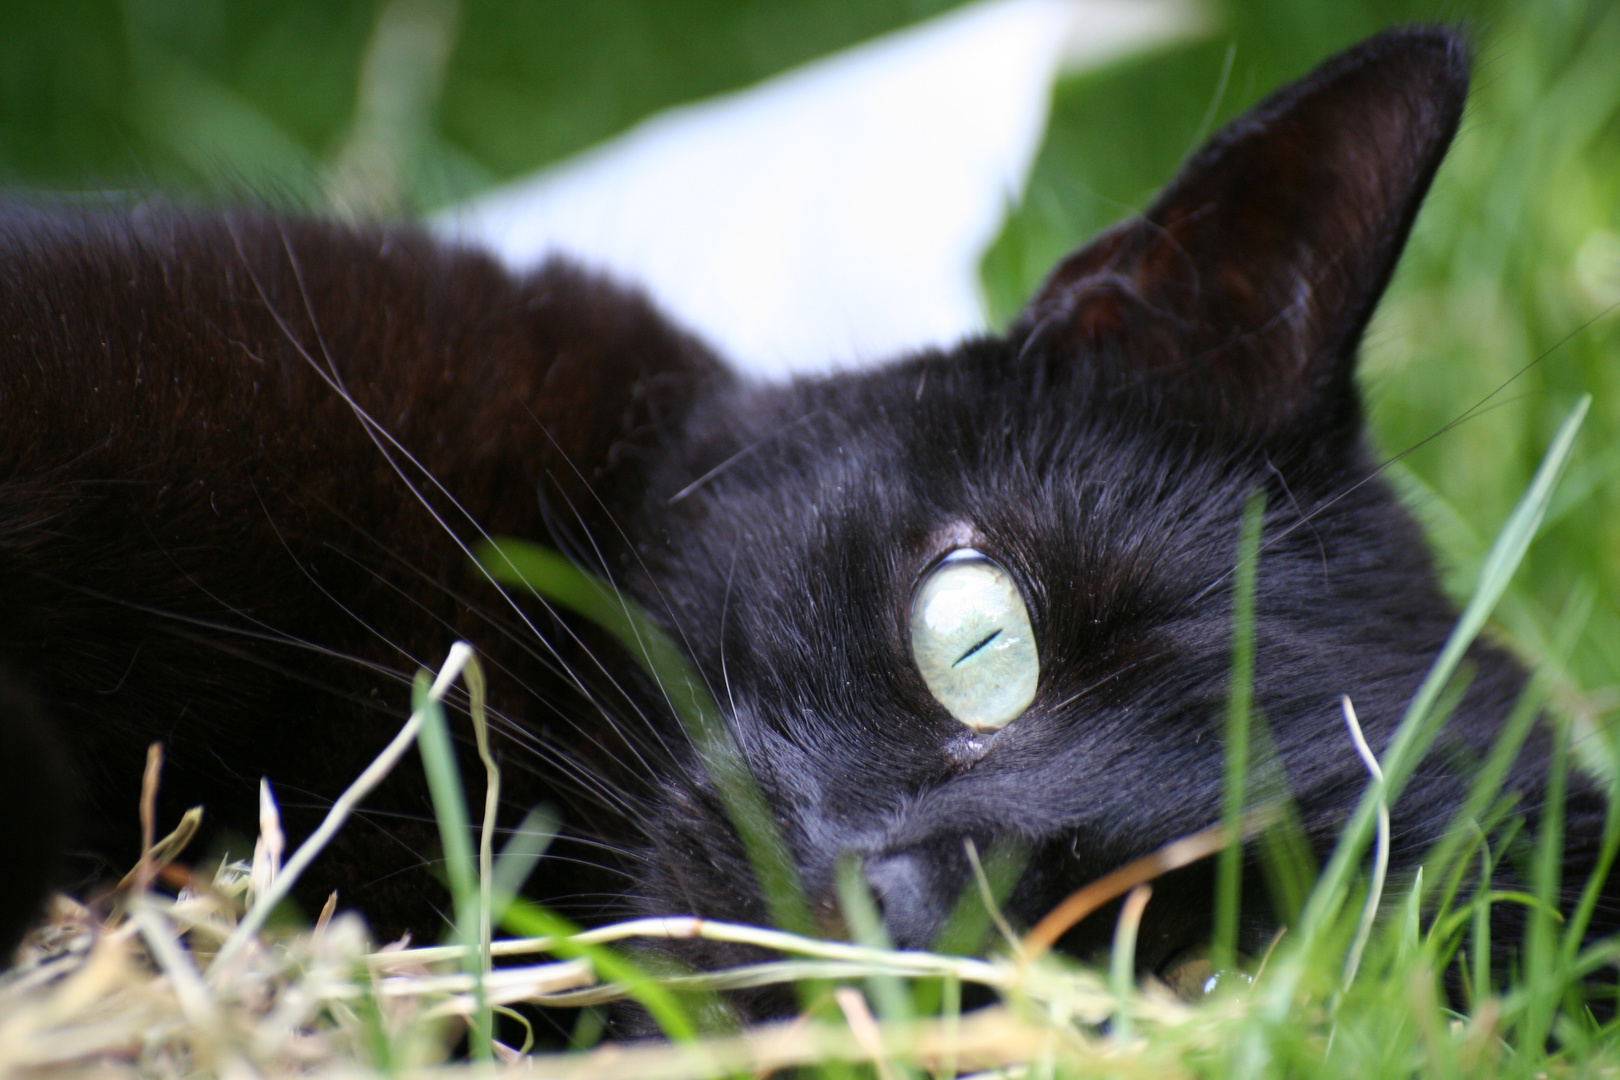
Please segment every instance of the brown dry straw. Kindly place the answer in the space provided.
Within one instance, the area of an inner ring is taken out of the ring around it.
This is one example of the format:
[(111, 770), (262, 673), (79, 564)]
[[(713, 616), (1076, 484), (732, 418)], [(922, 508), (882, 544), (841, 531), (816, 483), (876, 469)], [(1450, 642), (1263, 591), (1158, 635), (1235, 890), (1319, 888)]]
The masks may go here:
[(1075, 891), (1042, 919), (1021, 941), (1018, 958), (1025, 963), (1035, 960), (1047, 951), (1074, 925), (1104, 905), (1144, 883), (1208, 857), (1224, 847), (1225, 828), (1219, 824), (1168, 843), (1156, 851), (1134, 861)]

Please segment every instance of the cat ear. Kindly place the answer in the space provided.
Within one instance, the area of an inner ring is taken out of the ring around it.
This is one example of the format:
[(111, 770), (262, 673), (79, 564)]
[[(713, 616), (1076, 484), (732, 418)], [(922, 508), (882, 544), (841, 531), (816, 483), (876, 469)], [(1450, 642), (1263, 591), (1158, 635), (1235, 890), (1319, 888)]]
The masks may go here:
[(1078, 350), (1114, 391), (1139, 390), (1180, 417), (1256, 437), (1292, 427), (1297, 421), (1355, 424), (1360, 414), (1352, 380), (1356, 346), (1399, 256), (1419, 206), (1457, 127), (1466, 96), (1470, 51), (1460, 36), (1439, 28), (1411, 28), (1384, 33), (1326, 62), (1312, 74), (1284, 88), (1225, 128), (1191, 159), (1144, 216), (1116, 227), (1060, 264), (1025, 313), (1022, 330), (1070, 357)]

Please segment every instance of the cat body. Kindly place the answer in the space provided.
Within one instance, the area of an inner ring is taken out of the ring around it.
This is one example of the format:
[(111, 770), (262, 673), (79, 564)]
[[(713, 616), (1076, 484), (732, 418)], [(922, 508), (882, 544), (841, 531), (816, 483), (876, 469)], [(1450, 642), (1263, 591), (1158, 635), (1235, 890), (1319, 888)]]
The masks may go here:
[[(559, 262), (523, 278), (406, 229), (358, 229), (261, 214), (9, 212), (0, 222), (0, 647), (19, 780), (0, 794), (0, 831), (50, 851), (92, 852), (118, 871), (134, 857), (140, 765), (148, 741), (165, 742), (164, 821), (196, 802), (231, 829), (254, 831), (259, 776), (271, 778), (295, 840), (398, 728), (411, 674), (465, 637), (487, 658), (510, 824), (539, 801), (559, 806), (566, 837), (529, 889), (582, 919), (677, 912), (758, 922), (770, 917), (720, 797), (654, 681), (602, 630), (496, 588), (468, 555), (482, 535), (516, 536), (559, 548), (659, 620), (706, 680), (774, 818), (821, 925), (837, 926), (836, 865), (857, 857), (897, 944), (927, 946), (971, 877), (964, 839), (984, 850), (1013, 839), (1028, 855), (1006, 910), (1028, 926), (1076, 887), (1219, 818), (1234, 560), (1245, 499), (1257, 487), (1268, 496), (1257, 588), (1255, 697), (1312, 846), (1325, 852), (1367, 781), (1340, 719), (1339, 695), (1352, 696), (1375, 751), (1385, 744), (1454, 622), (1413, 522), (1375, 475), (1353, 377), (1358, 342), (1461, 115), (1468, 50), (1453, 33), (1416, 28), (1380, 35), (1263, 102), (1200, 150), (1150, 209), (1069, 257), (1008, 332), (860, 372), (765, 386), (742, 379), (635, 295)], [(1026, 607), (1040, 666), (1028, 707), (996, 729), (968, 726), (936, 695), (912, 656), (918, 585), (960, 552), (999, 566)], [(438, 887), (424, 865), (436, 842), (423, 782), (402, 766), (310, 874), (306, 898), (336, 887), (383, 929), (437, 933)], [(1483, 644), (1470, 654), (1475, 673), (1442, 738), (1394, 809), (1396, 866), (1410, 866), (1445, 828), (1524, 682), (1514, 661)], [(1199, 867), (1162, 882), (1142, 924), (1141, 964), (1159, 966), (1208, 932), (1209, 872)], [(1570, 878), (1595, 859), (1602, 800), (1577, 780), (1568, 811)], [(12, 940), (47, 885), (86, 877), (22, 873), (3, 899)], [(77, 790), (75, 831), (57, 841), (35, 817), (65, 783)], [(1509, 779), (1533, 809), (1547, 750), (1532, 738)], [(687, 963), (715, 967), (739, 953), (693, 942), (673, 947)], [(1274, 919), (1258, 886), (1245, 893), (1251, 936), (1263, 937)], [(1110, 933), (1091, 919), (1064, 942), (1083, 953)]]
[[(704, 349), (670, 328), (636, 297), (561, 265), (516, 283), (483, 255), (445, 250), (412, 230), (366, 233), (260, 215), (216, 219), (158, 210), (126, 216), (19, 217), (7, 222), (5, 478), (4, 663), (44, 704), (77, 784), (81, 843), (119, 867), (135, 852), (140, 763), (150, 740), (166, 743), (163, 820), (201, 802), (211, 816), (250, 834), (258, 775), (274, 780), (294, 835), (301, 835), (381, 748), (408, 709), (408, 679), (420, 664), (436, 668), (454, 639), (523, 641), (487, 655), (498, 706), (512, 699), (559, 703), (524, 716), (523, 739), (537, 743), (567, 717), (568, 688), (534, 634), (474, 572), (466, 547), (485, 530), (542, 539), (550, 535), (539, 489), (553, 473), (566, 496), (578, 462), (597, 462), (588, 479), (610, 490), (610, 460), (634, 458), (637, 429), (658, 427), (662, 379), (684, 388), (718, 369)], [(339, 842), (318, 882), (363, 905), (369, 896), (389, 928), (433, 923), (434, 882), (393, 872), (420, 863), (436, 843), (417, 770), (402, 769), (372, 807), (390, 818), (379, 833), (363, 826)], [(514, 795), (524, 793), (525, 761), (547, 756), (532, 745), (508, 757)]]

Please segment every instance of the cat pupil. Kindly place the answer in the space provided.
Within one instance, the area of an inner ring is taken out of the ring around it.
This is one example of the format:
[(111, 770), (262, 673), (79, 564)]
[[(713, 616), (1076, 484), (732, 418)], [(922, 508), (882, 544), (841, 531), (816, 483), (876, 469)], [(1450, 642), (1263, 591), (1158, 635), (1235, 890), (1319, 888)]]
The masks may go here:
[(983, 639), (964, 654), (953, 666), (959, 666), (964, 662), (976, 654), (986, 646), (999, 637), (1002, 631), (998, 629)]

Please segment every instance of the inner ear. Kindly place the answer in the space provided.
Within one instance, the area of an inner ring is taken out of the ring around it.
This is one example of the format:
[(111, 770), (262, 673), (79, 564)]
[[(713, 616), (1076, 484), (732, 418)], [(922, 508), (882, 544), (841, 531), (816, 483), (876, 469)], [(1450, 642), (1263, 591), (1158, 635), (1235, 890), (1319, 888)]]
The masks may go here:
[(1121, 224), (1059, 265), (1025, 314), (1023, 328), (1071, 346), (1119, 383), (1139, 387), (1184, 415), (1257, 435), (1284, 427), (1307, 411), (1329, 409), (1353, 418), (1358, 412), (1352, 379), (1356, 347), (1402, 249), (1415, 215), (1458, 125), (1466, 96), (1470, 52), (1461, 36), (1442, 28), (1410, 28), (1383, 33), (1334, 58), (1232, 122), (1193, 157), (1143, 216)]

